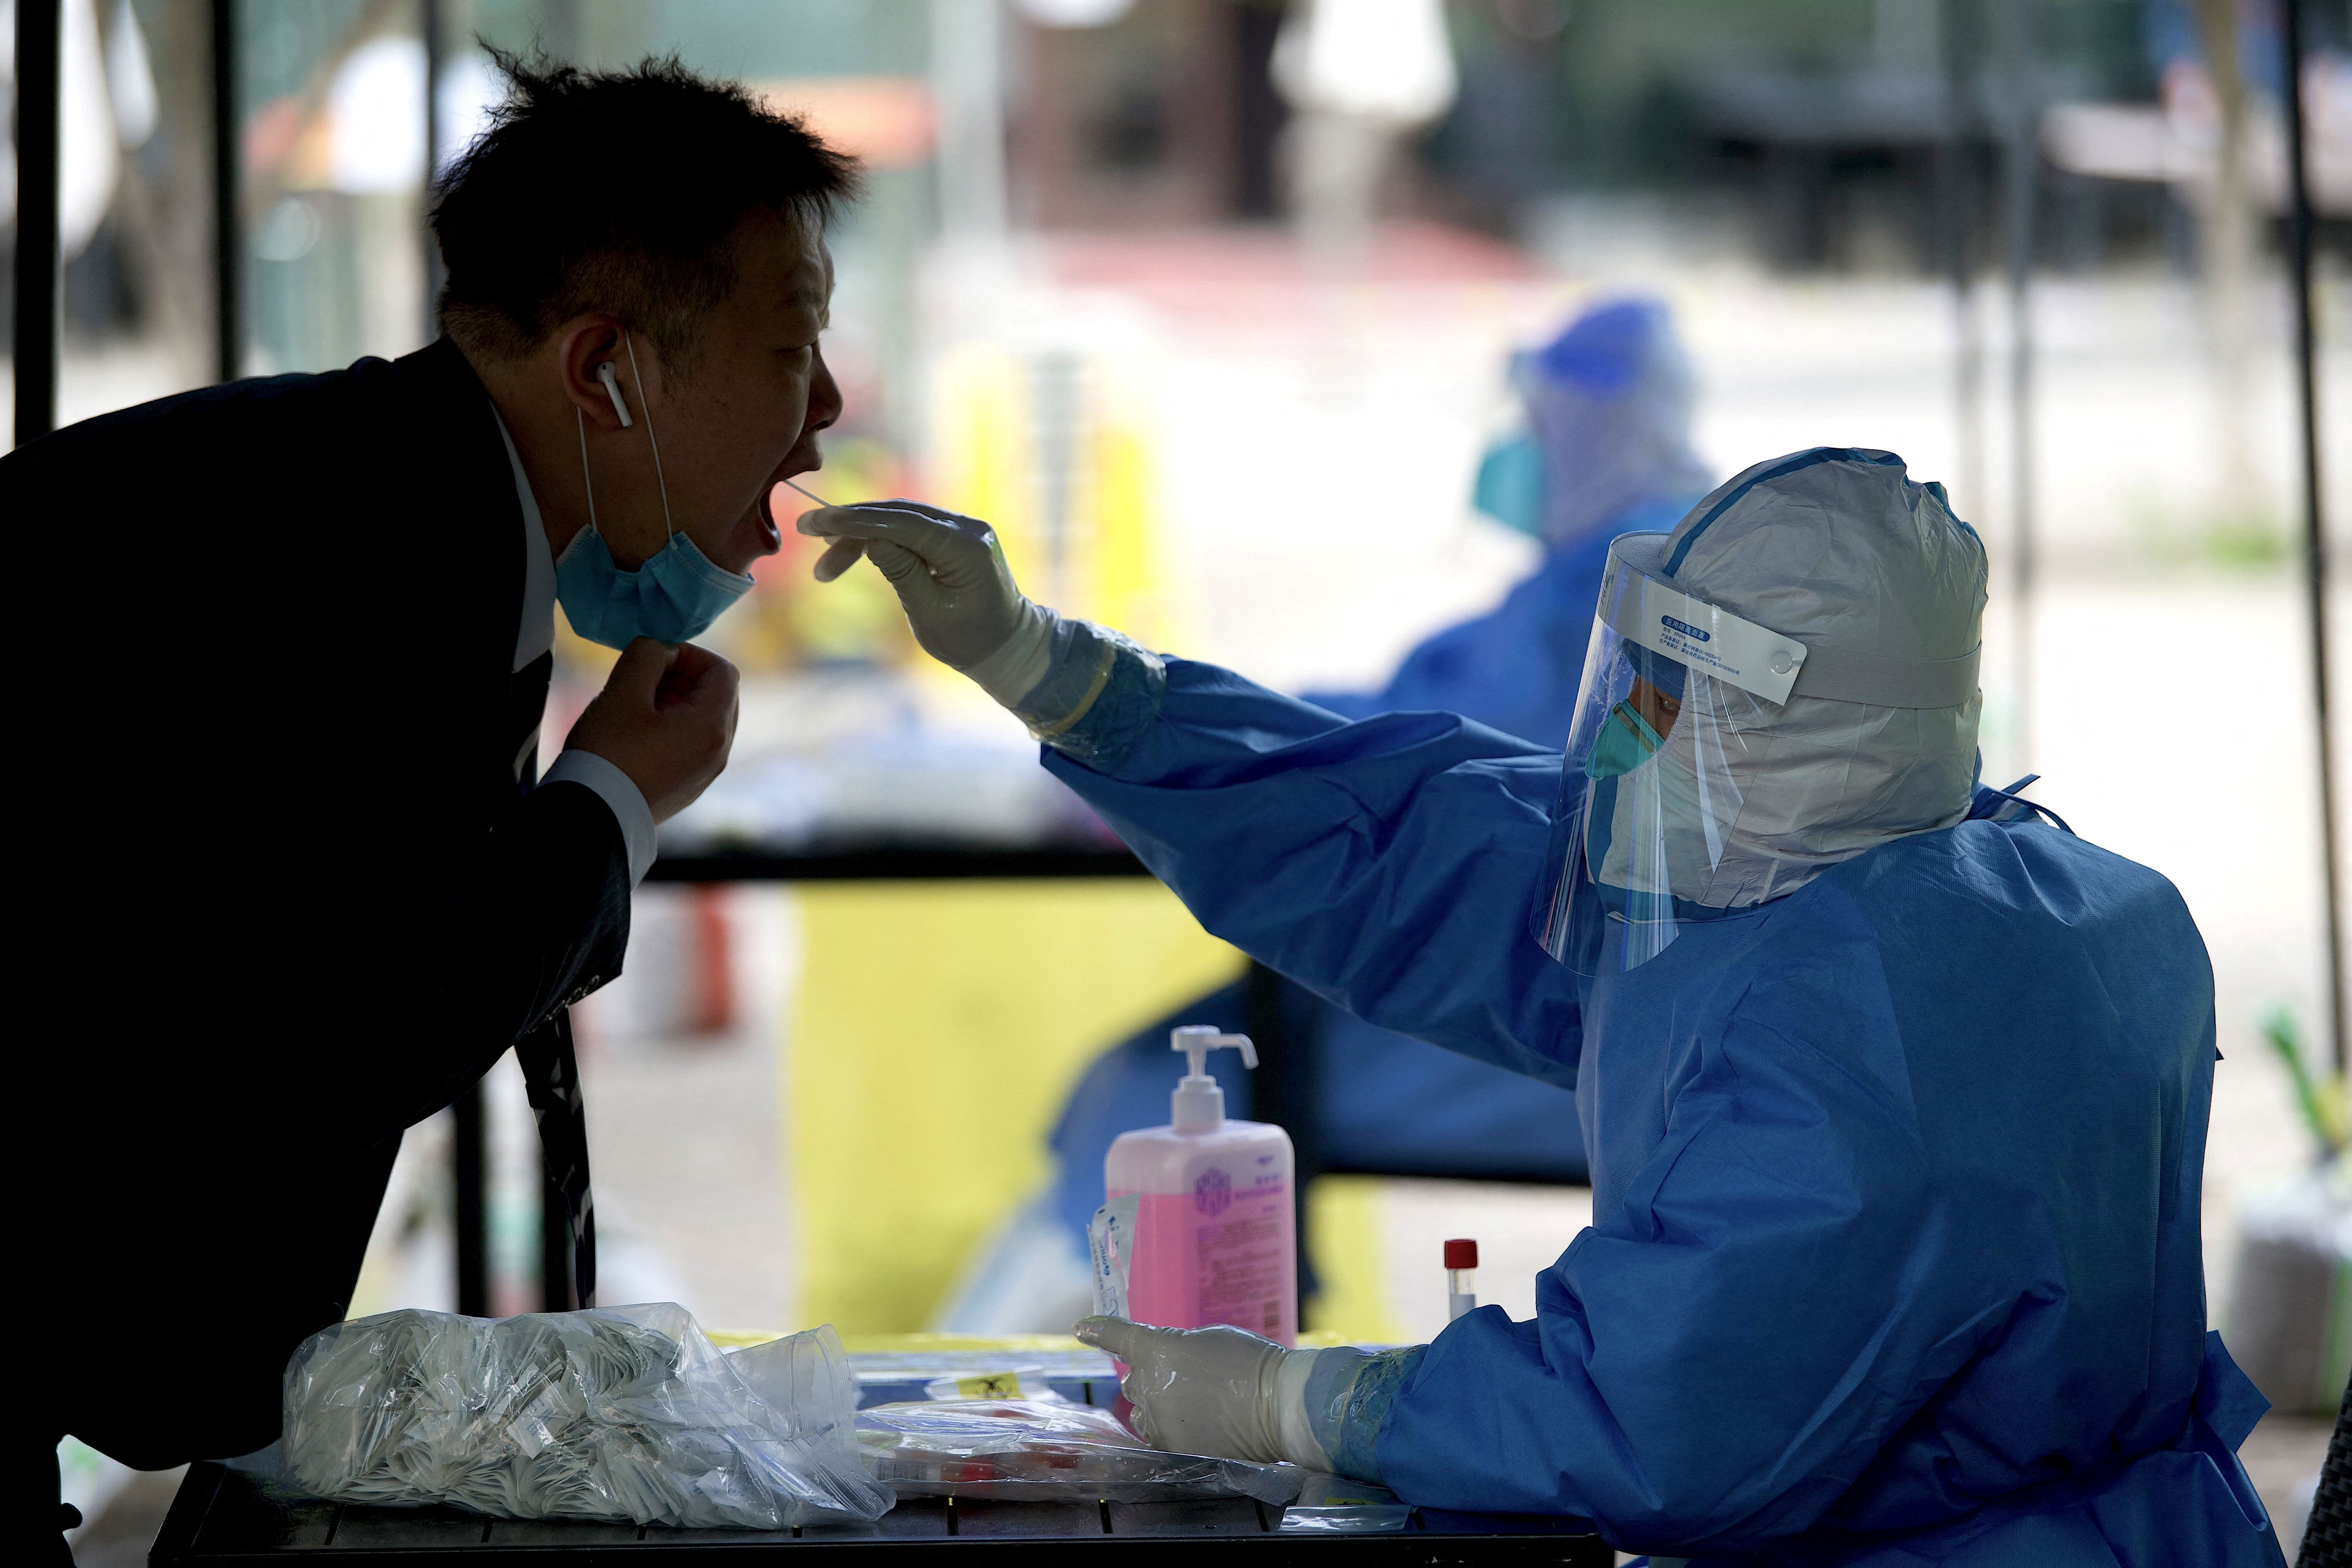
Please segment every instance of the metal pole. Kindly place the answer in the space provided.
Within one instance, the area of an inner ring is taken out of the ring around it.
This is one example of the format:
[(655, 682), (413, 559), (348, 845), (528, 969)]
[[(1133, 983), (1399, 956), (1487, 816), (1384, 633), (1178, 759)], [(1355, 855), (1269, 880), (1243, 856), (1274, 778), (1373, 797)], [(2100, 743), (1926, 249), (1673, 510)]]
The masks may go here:
[(226, 383), (242, 374), (244, 334), (240, 206), (239, 119), (236, 87), (237, 57), (236, 0), (211, 0), (211, 44), (216, 350), (216, 378)]
[(1948, 119), (1945, 136), (1937, 154), (1938, 211), (1941, 257), (1951, 289), (1955, 349), (1953, 386), (1958, 465), (1951, 489), (1967, 515), (1980, 517), (1987, 478), (1982, 411), (1983, 351), (1973, 282), (1978, 214), (1973, 69), (1976, 54), (1972, 11), (1977, 0), (1943, 0), (1941, 40)]
[(2284, 86), (2290, 195), (2290, 253), (2296, 321), (2296, 369), (2300, 404), (2305, 520), (2305, 557), (2318, 750), (2321, 835), (2325, 891), (2329, 1018), (2334, 1064), (2340, 1074), (2347, 1066), (2345, 984), (2329, 690), (2327, 547), (2323, 516), (2312, 279), (2313, 215), (2308, 184), (2305, 109), (2303, 93), (2304, 7), (2301, 0), (2286, 0), (2284, 5)]
[(929, 0), (932, 65), (931, 89), (940, 106), (939, 183), (941, 229), (953, 240), (986, 246), (1003, 246), (1010, 226), (1004, 146), (1003, 16), (998, 0)]
[(479, 1079), (464, 1089), (453, 1103), (452, 1163), (457, 1310), (465, 1316), (490, 1316), (487, 1247), (487, 1143), (484, 1083)]
[(1291, 1137), (1294, 1149), (1294, 1204), (1297, 1294), (1302, 1323), (1318, 1287), (1312, 1263), (1308, 1194), (1324, 1167), (1317, 1080), (1320, 1041), (1300, 994), (1279, 973), (1253, 960), (1247, 974), (1244, 1006), (1248, 1031), (1258, 1050), (1259, 1066), (1251, 1081), (1250, 1118), (1281, 1126)]
[(59, 267), (60, 60), (61, 0), (17, 0), (15, 15), (17, 179), (13, 345), (15, 444), (21, 446), (55, 429), (61, 295)]
[(2037, 96), (2032, 89), (2031, 47), (2024, 0), (2005, 0), (2001, 7), (2001, 47), (2007, 99), (2003, 144), (2004, 259), (2011, 324), (2008, 395), (2011, 429), (2011, 527), (2015, 769), (2027, 772), (2034, 765), (2033, 705), (2036, 540), (2034, 409), (2034, 342), (2031, 312), (2031, 280), (2038, 192)]
[(570, 1236), (570, 1210), (552, 1171), (544, 1171), (541, 1186), (541, 1310), (551, 1313), (583, 1309), (590, 1303), (578, 1299), (574, 1283), (574, 1259)]
[(439, 167), (439, 153), (443, 136), (438, 102), (446, 45), (441, 0), (422, 0), (422, 36), (425, 58), (424, 119), (425, 146), (420, 223), (424, 258), (424, 332), (428, 342), (436, 335), (436, 301), (443, 279), (442, 260), (429, 219)]

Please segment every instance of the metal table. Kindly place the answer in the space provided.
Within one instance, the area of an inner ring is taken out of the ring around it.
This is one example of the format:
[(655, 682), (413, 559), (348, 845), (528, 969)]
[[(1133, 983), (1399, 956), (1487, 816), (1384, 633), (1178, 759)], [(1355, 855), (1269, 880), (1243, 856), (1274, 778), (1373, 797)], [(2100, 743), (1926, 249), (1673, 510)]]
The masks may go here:
[(251, 1564), (284, 1568), (302, 1558), (352, 1555), (376, 1568), (489, 1568), (493, 1564), (537, 1564), (557, 1556), (583, 1563), (643, 1563), (702, 1552), (726, 1563), (878, 1564), (919, 1552), (923, 1563), (1009, 1562), (1042, 1552), (1064, 1562), (1081, 1554), (1172, 1564), (1213, 1542), (1257, 1564), (1474, 1565), (1558, 1564), (1570, 1568), (1609, 1568), (1614, 1554), (1577, 1521), (1413, 1511), (1403, 1531), (1385, 1533), (1307, 1533), (1281, 1529), (1284, 1510), (1242, 1499), (1154, 1503), (1034, 1503), (910, 1498), (875, 1523), (769, 1532), (684, 1530), (586, 1522), (492, 1520), (451, 1510), (344, 1506), (308, 1497), (272, 1477), (219, 1463), (192, 1465), (152, 1550), (151, 1568)]

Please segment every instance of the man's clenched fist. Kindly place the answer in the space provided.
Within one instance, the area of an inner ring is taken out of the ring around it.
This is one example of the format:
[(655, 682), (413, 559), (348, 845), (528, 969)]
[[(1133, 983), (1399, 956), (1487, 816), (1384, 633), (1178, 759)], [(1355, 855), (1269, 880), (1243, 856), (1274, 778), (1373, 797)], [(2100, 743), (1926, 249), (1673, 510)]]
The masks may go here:
[(728, 661), (692, 644), (670, 647), (648, 637), (637, 637), (625, 649), (599, 695), (586, 708), (570, 732), (565, 745), (603, 757), (626, 773), (644, 796), (656, 823), (667, 820), (695, 801), (726, 765), (737, 721), (739, 674)]

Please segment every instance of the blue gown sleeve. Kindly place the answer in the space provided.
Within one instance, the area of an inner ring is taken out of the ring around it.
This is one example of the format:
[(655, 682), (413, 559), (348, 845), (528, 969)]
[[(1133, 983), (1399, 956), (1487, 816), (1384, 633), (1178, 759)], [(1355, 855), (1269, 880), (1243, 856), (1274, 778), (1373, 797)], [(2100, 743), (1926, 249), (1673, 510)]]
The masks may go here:
[(1529, 905), (1543, 877), (1560, 757), (1447, 713), (1400, 713), (1356, 723), (1207, 664), (1124, 655), (1099, 702), (1045, 753), (1045, 765), (1097, 810), (1211, 931), (1367, 1021), (1565, 1087), (1573, 1087), (1580, 1040), (1575, 976), (1549, 959), (1527, 931)]

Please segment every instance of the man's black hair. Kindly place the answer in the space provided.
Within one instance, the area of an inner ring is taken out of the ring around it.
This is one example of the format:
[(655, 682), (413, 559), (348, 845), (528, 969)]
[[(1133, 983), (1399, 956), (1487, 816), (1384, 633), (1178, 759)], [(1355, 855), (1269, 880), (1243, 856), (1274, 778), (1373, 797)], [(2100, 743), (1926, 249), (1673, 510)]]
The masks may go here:
[(737, 229), (750, 216), (766, 211), (817, 232), (858, 189), (856, 161), (822, 142), (798, 117), (770, 110), (739, 84), (707, 79), (670, 58), (649, 58), (626, 71), (597, 72), (490, 49), (511, 90), (487, 130), (439, 180), (431, 219), (447, 273), (438, 307), (440, 326), (469, 352), (508, 361), (526, 355), (563, 322), (588, 310), (609, 310), (651, 340), (676, 374), (688, 369), (703, 317), (733, 286)]

